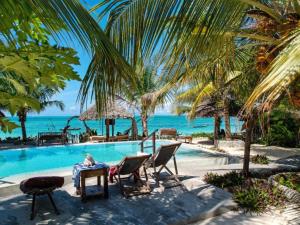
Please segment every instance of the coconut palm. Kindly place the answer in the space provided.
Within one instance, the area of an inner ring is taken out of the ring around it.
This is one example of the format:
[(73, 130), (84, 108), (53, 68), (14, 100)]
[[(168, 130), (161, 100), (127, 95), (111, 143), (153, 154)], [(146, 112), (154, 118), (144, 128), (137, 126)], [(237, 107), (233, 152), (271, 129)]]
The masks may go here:
[[(224, 42), (228, 36), (253, 40), (253, 44), (260, 46), (265, 46), (266, 51), (270, 56), (269, 60), (273, 61), (274, 53), (279, 50), (285, 49), (274, 62), (268, 71), (274, 71), (272, 77), (266, 77), (262, 83), (250, 98), (246, 106), (251, 107), (256, 100), (265, 93), (272, 90), (266, 99), (268, 104), (272, 100), (276, 100), (280, 94), (285, 93), (285, 87), (293, 81), (297, 80), (297, 76), (293, 76), (292, 70), (282, 70), (293, 64), (293, 68), (297, 68), (295, 57), (298, 49), (293, 46), (297, 46), (298, 38), (298, 19), (299, 5), (298, 1), (266, 0), (257, 1), (251, 0), (211, 1), (212, 0), (187, 1), (183, 3), (180, 1), (144, 1), (140, 0), (132, 1), (110, 1), (108, 0), (103, 2), (95, 7), (104, 7), (104, 11), (111, 11), (112, 13), (108, 22), (110, 25), (110, 33), (116, 34), (113, 39), (117, 42), (121, 39), (126, 43), (129, 43), (133, 37), (145, 36), (149, 39), (148, 43), (143, 42), (135, 43), (143, 47), (143, 53), (150, 53), (158, 49), (163, 57), (171, 56), (178, 59), (176, 65), (172, 59), (167, 67), (174, 69), (175, 65), (179, 73), (187, 60), (192, 61), (199, 61), (199, 54), (208, 54), (211, 56), (217, 56), (220, 49), (224, 46)], [(129, 44), (124, 46), (124, 52), (129, 55), (134, 44)], [(128, 22), (132, 23), (129, 30), (126, 27)], [(273, 90), (277, 85), (282, 88)], [(183, 53), (189, 57), (182, 58)], [(253, 18), (253, 14), (260, 18)], [(290, 76), (286, 80), (287, 72)], [(100, 14), (100, 19), (105, 15)], [(143, 27), (142, 33), (140, 27)], [(264, 47), (259, 49), (263, 51)], [(244, 12), (248, 11), (248, 15)], [(160, 43), (159, 47), (156, 43)], [(281, 75), (277, 76), (279, 72)]]
[(27, 114), (31, 112), (39, 112), (43, 111), (48, 107), (52, 107), (54, 106), (60, 109), (60, 110), (64, 110), (64, 103), (61, 101), (55, 100), (51, 100), (51, 98), (58, 92), (52, 88), (46, 87), (38, 87), (31, 95), (31, 97), (35, 99), (39, 102), (40, 107), (38, 111), (34, 110), (33, 108), (26, 106), (20, 107), (17, 112), (17, 116), (18, 116), (22, 131), (22, 138), (23, 142), (26, 142), (27, 138), (26, 128), (25, 124), (27, 119)]
[(217, 142), (218, 136), (220, 129), (220, 118), (222, 114), (224, 116), (225, 126), (225, 135), (226, 139), (231, 139), (230, 121), (230, 117), (229, 106), (231, 98), (231, 95), (229, 95), (231, 89), (234, 81), (241, 75), (241, 72), (233, 72), (221, 75), (220, 72), (220, 65), (217, 64), (209, 70), (207, 67), (205, 71), (210, 74), (207, 80), (204, 80), (204, 82), (192, 85), (189, 89), (179, 94), (176, 98), (177, 104), (188, 103), (190, 107), (188, 108), (185, 107), (184, 111), (188, 111), (188, 118), (193, 119), (197, 116), (211, 116), (215, 119), (214, 128), (214, 143), (217, 148)]
[[(223, 0), (219, 1), (205, 0), (189, 1), (161, 0), (153, 1), (149, 0), (121, 1), (106, 0), (97, 6), (112, 12), (109, 22), (112, 28), (110, 33), (114, 35), (115, 46), (119, 43), (123, 43), (124, 55), (128, 55), (132, 59), (136, 58), (131, 49), (135, 46), (142, 46), (143, 55), (148, 55), (156, 51), (160, 53), (163, 60), (167, 60), (165, 67), (170, 75), (176, 77), (189, 62), (195, 65), (203, 64), (203, 56), (213, 59), (218, 57), (220, 49), (223, 49), (228, 37), (235, 38), (236, 45), (243, 48), (258, 46), (259, 53), (276, 56), (273, 60), (271, 56), (267, 65), (256, 65), (265, 71), (260, 83), (248, 100), (245, 107), (249, 119), (251, 119), (251, 112), (257, 100), (264, 102), (262, 109), (270, 108), (288, 89), (294, 97), (298, 97), (298, 84), (299, 64), (298, 55), (300, 43), (298, 24), (299, 5), (298, 1), (278, 0)], [(147, 36), (147, 42), (135, 42), (136, 38), (142, 35)], [(249, 15), (261, 14), (264, 18), (260, 21)], [(268, 35), (258, 29), (248, 29), (255, 27), (267, 28)], [(241, 40), (247, 40), (247, 45), (242, 46)], [(247, 13), (250, 10), (256, 10), (260, 13)], [(234, 51), (227, 50), (227, 55), (234, 54)], [(120, 38), (124, 41), (119, 42)]]
[[(92, 59), (87, 75), (87, 82), (92, 81), (97, 77), (101, 79), (110, 80), (110, 84), (106, 88), (107, 92), (103, 94), (105, 98), (107, 93), (112, 94), (115, 90), (115, 86), (123, 82), (131, 79), (133, 72), (126, 62), (109, 40), (105, 34), (94, 19), (83, 6), (79, 0), (51, 0), (47, 1), (41, 0), (34, 1), (20, 0), (6, 0), (1, 2), (0, 15), (1, 15), (0, 28), (0, 44), (10, 49), (1, 48), (0, 57), (7, 55), (13, 54), (23, 46), (25, 53), (31, 54), (26, 48), (33, 34), (38, 34), (41, 29), (46, 29), (48, 33), (55, 41), (61, 45), (70, 43), (70, 38), (75, 38), (90, 55)], [(4, 61), (3, 68), (9, 68), (11, 63), (19, 63), (20, 57), (12, 61)], [(105, 61), (105, 66), (101, 67), (98, 66), (100, 61)], [(84, 96), (87, 94), (85, 88), (82, 92)], [(34, 80), (34, 77), (31, 73), (30, 77)], [(13, 57), (19, 57), (16, 53)], [(96, 90), (100, 87), (96, 86)], [(112, 78), (117, 77), (118, 79)]]
[(171, 94), (167, 93), (163, 95), (158, 95), (159, 90), (164, 86), (164, 82), (161, 78), (157, 73), (157, 69), (150, 65), (151, 66), (139, 67), (136, 70), (136, 77), (137, 75), (136, 84), (136, 88), (132, 89), (123, 88), (116, 97), (119, 100), (126, 102), (130, 106), (136, 109), (140, 115), (142, 124), (143, 132), (143, 136), (148, 136), (148, 119), (150, 115), (154, 113), (155, 109), (160, 105), (164, 105), (167, 99)]

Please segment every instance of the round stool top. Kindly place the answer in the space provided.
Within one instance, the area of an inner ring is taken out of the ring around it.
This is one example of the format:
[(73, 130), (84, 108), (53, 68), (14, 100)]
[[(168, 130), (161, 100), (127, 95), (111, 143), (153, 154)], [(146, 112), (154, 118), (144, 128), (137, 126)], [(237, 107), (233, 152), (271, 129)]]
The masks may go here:
[(62, 187), (64, 183), (64, 179), (63, 177), (53, 176), (44, 176), (42, 177), (35, 177), (24, 180), (20, 183), (20, 188), (22, 192), (27, 194), (32, 193), (36, 193), (50, 191), (54, 190), (54, 189)]

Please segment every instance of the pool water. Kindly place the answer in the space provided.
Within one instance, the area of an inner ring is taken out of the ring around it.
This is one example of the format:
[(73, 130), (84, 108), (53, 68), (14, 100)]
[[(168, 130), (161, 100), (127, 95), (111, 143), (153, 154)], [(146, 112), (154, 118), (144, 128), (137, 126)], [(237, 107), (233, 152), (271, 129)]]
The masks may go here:
[[(140, 149), (139, 142), (124, 142), (120, 143), (107, 143), (83, 145), (50, 146), (48, 147), (37, 147), (22, 149), (0, 151), (0, 178), (25, 173), (36, 172), (46, 170), (56, 169), (68, 167), (72, 167), (76, 163), (83, 161), (87, 153), (91, 154), (96, 161), (109, 163), (118, 162), (125, 156), (135, 156)], [(209, 154), (202, 151), (181, 147), (180, 148), (177, 153), (178, 158), (198, 156), (208, 155)], [(171, 143), (166, 141), (157, 141), (157, 147), (161, 145)], [(144, 151), (151, 153), (151, 148), (149, 148)], [(149, 141), (146, 146), (151, 144)]]

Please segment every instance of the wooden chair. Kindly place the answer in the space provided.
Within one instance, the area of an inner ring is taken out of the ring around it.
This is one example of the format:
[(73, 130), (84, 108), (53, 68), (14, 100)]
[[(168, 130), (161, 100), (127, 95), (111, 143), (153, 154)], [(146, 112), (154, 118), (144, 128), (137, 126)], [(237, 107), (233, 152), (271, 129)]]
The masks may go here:
[[(175, 155), (181, 144), (182, 143), (174, 143), (176, 144), (161, 145), (155, 154), (149, 162), (147, 166), (147, 168), (153, 168), (154, 171), (153, 174), (157, 184), (159, 184), (160, 176), (160, 174), (164, 168), (170, 175), (170, 176), (174, 176), (174, 179), (178, 182), (179, 182), (178, 177), (177, 179), (178, 173), (177, 164)], [(169, 162), (172, 157), (173, 159), (175, 171), (175, 175), (167, 166), (168, 161)]]
[[(145, 165), (146, 161), (148, 161), (151, 155), (140, 155), (142, 156), (125, 157), (119, 164), (115, 166), (116, 168), (116, 173), (114, 174), (110, 174), (110, 176), (114, 176), (114, 177), (117, 181), (119, 184), (119, 186), (121, 194), (125, 196), (126, 198), (133, 195), (146, 194), (151, 193), (150, 188), (147, 183), (148, 179), (144, 165)], [(123, 180), (125, 179), (129, 179), (133, 176), (134, 177), (134, 181), (137, 185), (139, 181), (142, 185), (142, 188), (135, 189), (130, 193), (124, 189)], [(146, 179), (146, 183), (142, 181), (139, 173), (139, 170), (143, 167)], [(126, 175), (126, 177), (120, 177), (123, 176)], [(142, 189), (145, 188), (146, 186), (146, 189)]]

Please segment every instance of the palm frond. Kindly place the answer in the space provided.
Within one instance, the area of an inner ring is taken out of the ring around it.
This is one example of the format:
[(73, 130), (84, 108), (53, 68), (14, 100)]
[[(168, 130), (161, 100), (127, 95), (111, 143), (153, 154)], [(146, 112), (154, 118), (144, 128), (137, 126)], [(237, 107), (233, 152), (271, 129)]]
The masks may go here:
[(65, 109), (65, 104), (61, 101), (55, 100), (51, 100), (53, 101), (49, 101), (43, 102), (41, 104), (41, 110), (45, 110), (46, 107), (52, 107), (54, 106), (58, 108), (62, 111)]
[[(247, 113), (251, 113), (251, 111), (255, 104), (262, 96), (266, 94), (266, 98), (263, 104), (262, 109), (266, 109), (282, 96), (286, 91), (289, 86), (299, 77), (300, 67), (299, 59), (300, 55), (300, 29), (292, 35), (293, 40), (287, 44), (287, 45), (275, 59), (271, 66), (270, 66), (268, 75), (265, 77), (255, 89), (247, 101), (245, 105), (244, 109)], [(292, 37), (288, 37), (287, 40), (289, 41)]]

